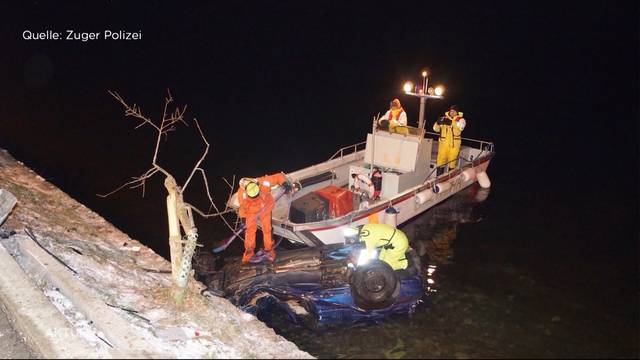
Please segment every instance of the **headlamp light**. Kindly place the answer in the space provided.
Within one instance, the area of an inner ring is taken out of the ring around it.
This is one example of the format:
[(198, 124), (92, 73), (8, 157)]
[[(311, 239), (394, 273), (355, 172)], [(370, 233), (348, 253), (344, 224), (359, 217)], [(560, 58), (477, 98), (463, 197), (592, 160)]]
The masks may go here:
[(357, 266), (361, 266), (366, 264), (371, 260), (376, 259), (378, 254), (376, 249), (369, 250), (367, 249), (362, 249), (359, 254), (358, 257)]

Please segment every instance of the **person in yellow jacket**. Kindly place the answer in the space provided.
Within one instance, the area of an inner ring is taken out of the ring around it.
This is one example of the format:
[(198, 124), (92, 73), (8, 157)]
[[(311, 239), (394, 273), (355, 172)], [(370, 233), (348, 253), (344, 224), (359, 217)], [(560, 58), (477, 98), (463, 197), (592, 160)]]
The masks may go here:
[[(456, 107), (452, 105), (443, 117), (439, 118), (433, 125), (433, 130), (440, 133), (440, 137), (438, 143), (438, 151), (436, 164), (437, 166), (448, 165), (449, 170), (455, 169), (457, 165), (457, 160), (460, 149), (461, 141), (461, 133), (464, 129), (466, 125), (466, 121), (463, 117), (463, 113), (457, 111)], [(438, 175), (444, 171), (444, 167), (442, 168), (438, 168)]]
[(399, 99), (393, 99), (390, 104), (390, 109), (379, 119), (379, 123), (382, 129), (387, 130), (390, 132), (395, 132), (399, 133), (408, 134), (407, 125), (407, 115), (402, 107)]
[(375, 250), (379, 251), (378, 259), (385, 262), (391, 266), (393, 270), (402, 270), (408, 268), (408, 261), (405, 254), (409, 247), (408, 237), (402, 231), (392, 226), (384, 224), (369, 223), (362, 226), (359, 231), (357, 236), (359, 240), (364, 242), (368, 252)]

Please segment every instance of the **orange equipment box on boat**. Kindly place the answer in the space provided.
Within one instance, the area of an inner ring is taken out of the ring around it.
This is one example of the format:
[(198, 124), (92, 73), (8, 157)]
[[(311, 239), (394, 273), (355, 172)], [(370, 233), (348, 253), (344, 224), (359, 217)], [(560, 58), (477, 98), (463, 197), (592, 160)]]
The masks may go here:
[(352, 211), (353, 207), (352, 202), (352, 193), (347, 189), (341, 188), (331, 185), (324, 188), (315, 191), (315, 193), (328, 200), (328, 212), (330, 217), (336, 217), (344, 215)]

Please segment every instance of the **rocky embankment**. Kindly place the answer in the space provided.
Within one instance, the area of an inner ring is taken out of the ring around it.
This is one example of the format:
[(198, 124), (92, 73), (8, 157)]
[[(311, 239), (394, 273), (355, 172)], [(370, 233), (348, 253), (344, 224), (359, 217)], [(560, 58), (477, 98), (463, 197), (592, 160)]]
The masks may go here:
[[(297, 346), (283, 338), (252, 316), (242, 312), (225, 299), (203, 297), (200, 293), (202, 285), (192, 280), (189, 291), (181, 307), (177, 307), (170, 299), (171, 276), (169, 263), (140, 242), (131, 238), (101, 217), (49, 183), (4, 151), (0, 149), (0, 189), (5, 189), (17, 198), (17, 204), (0, 229), (0, 241), (35, 285), (62, 314), (76, 332), (77, 337), (86, 343), (93, 352), (89, 357), (112, 357), (116, 355), (131, 355), (125, 348), (114, 353), (114, 345), (92, 320), (92, 312), (75, 305), (74, 295), (55, 285), (47, 274), (43, 276), (41, 267), (53, 264), (34, 264), (24, 252), (33, 238), (47, 251), (61, 260), (52, 262), (63, 264), (69, 272), (60, 275), (77, 282), (91, 294), (91, 300), (108, 305), (112, 315), (126, 322), (128, 331), (134, 333), (140, 342), (146, 345), (142, 355), (146, 357), (199, 358), (310, 358), (309, 354), (299, 350)], [(25, 235), (30, 228), (34, 237)]]

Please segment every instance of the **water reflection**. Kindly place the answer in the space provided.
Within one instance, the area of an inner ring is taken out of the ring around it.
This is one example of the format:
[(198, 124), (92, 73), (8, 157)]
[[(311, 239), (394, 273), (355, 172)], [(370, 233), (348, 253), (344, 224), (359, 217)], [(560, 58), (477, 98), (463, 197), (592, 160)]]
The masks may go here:
[(377, 323), (359, 323), (350, 327), (331, 328), (316, 331), (294, 325), (279, 316), (263, 319), (279, 333), (313, 355), (322, 358), (413, 358), (454, 356), (455, 352), (452, 345), (456, 340), (449, 337), (448, 317), (430, 312), (430, 300), (442, 296), (450, 297), (450, 295), (435, 292), (443, 285), (439, 283), (438, 270), (453, 262), (453, 245), (461, 225), (481, 221), (482, 217), (476, 205), (488, 198), (489, 190), (481, 189), (477, 184), (455, 195), (401, 227), (412, 242), (412, 247), (418, 251), (422, 259), (426, 292), (425, 304), (420, 305), (411, 316), (394, 316)]
[(474, 211), (475, 205), (487, 199), (490, 189), (482, 189), (476, 184), (453, 196), (402, 227), (402, 229), (411, 241), (413, 247), (423, 259), (424, 264), (435, 265), (448, 265), (454, 260), (454, 252), (452, 246), (457, 235), (460, 224), (480, 222), (482, 218), (478, 212)]

